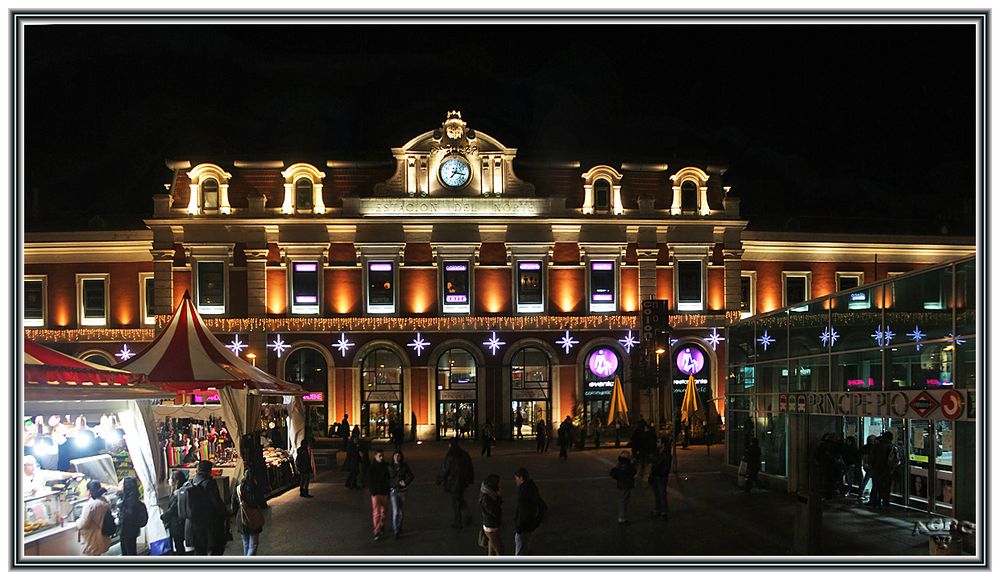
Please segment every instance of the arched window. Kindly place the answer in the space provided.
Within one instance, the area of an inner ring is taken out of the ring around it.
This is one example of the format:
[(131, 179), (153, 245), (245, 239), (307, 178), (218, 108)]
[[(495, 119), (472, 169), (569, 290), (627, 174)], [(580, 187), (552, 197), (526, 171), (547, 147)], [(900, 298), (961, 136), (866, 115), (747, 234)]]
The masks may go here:
[(697, 209), (697, 185), (692, 181), (686, 181), (682, 184), (681, 191), (681, 209), (685, 212), (695, 212)]
[(606, 179), (600, 179), (594, 182), (594, 210), (600, 212), (606, 212), (610, 211), (611, 203), (611, 185)]
[(213, 178), (210, 178), (205, 180), (201, 183), (202, 209), (213, 210), (219, 208), (219, 184), (217, 180)]
[(459, 348), (453, 348), (444, 352), (438, 360), (436, 390), (437, 394), (438, 438), (453, 436), (475, 438), (477, 431), (477, 367), (475, 358), (469, 351)]
[(545, 420), (547, 426), (551, 426), (551, 365), (548, 355), (542, 350), (532, 347), (526, 347), (515, 353), (511, 361), (510, 375), (511, 395), (511, 419), (514, 437), (518, 438), (528, 434), (533, 435), (539, 420)]
[(384, 438), (390, 435), (389, 427), (404, 421), (403, 404), (402, 364), (395, 352), (385, 348), (378, 348), (365, 355), (361, 363), (362, 372), (361, 391), (361, 427), (364, 435), (368, 437)]
[(114, 362), (110, 361), (104, 356), (100, 354), (92, 354), (87, 356), (83, 359), (84, 361), (106, 366), (113, 366)]
[(311, 393), (303, 398), (305, 405), (318, 416), (322, 418), (323, 425), (310, 426), (314, 435), (326, 433), (327, 409), (327, 387), (328, 369), (326, 360), (320, 352), (312, 348), (302, 348), (294, 351), (286, 363), (284, 372), (285, 380), (298, 384)]
[(295, 204), (296, 209), (313, 209), (313, 183), (307, 178), (300, 178), (295, 185)]
[(619, 355), (609, 346), (599, 346), (590, 351), (585, 360), (583, 392), (584, 398), (584, 417), (587, 431), (592, 434), (594, 429), (600, 429), (607, 425), (608, 415), (611, 411), (610, 404), (615, 378), (622, 380), (623, 367)]

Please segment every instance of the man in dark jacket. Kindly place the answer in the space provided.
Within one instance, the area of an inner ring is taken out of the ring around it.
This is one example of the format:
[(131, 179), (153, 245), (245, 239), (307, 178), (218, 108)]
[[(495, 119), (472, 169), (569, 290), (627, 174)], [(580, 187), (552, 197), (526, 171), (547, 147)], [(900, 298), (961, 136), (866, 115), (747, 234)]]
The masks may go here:
[(393, 511), (393, 528), (396, 539), (403, 533), (403, 521), (406, 493), (414, 478), (414, 474), (405, 460), (402, 451), (393, 453), (392, 461), (389, 465), (390, 499)]
[(672, 442), (668, 439), (659, 439), (652, 463), (649, 482), (653, 488), (655, 499), (655, 507), (651, 514), (665, 519), (668, 517), (667, 486), (672, 460)]
[(515, 555), (527, 554), (532, 536), (540, 524), (547, 509), (545, 502), (541, 498), (536, 484), (529, 476), (528, 471), (522, 467), (515, 471), (514, 478), (518, 490), (517, 505), (515, 515)]
[(495, 442), (495, 437), (493, 427), (491, 421), (487, 420), (483, 427), (481, 434), (482, 445), (481, 456), (484, 455), (490, 458), (492, 447)]
[(343, 470), (348, 471), (348, 476), (344, 486), (349, 489), (359, 489), (358, 480), (361, 467), (361, 459), (358, 440), (356, 436), (352, 436), (349, 442), (344, 463)]
[(558, 428), (557, 435), (558, 443), (560, 447), (560, 451), (559, 456), (561, 460), (568, 460), (568, 449), (571, 442), (573, 424), (570, 416), (566, 416)]
[[(461, 448), (457, 437), (450, 440), (449, 449), (441, 468), (437, 481), (438, 486), (443, 484), (444, 491), (451, 496), (454, 516), (453, 528), (460, 529), (463, 525), (471, 522), (471, 515), (464, 497), (465, 490), (474, 480), (474, 472), (471, 458), (468, 453)], [(462, 517), (463, 509), (465, 513), (464, 521)]]
[(369, 487), (371, 495), (373, 530), (373, 538), (376, 542), (381, 539), (383, 534), (385, 515), (391, 487), (388, 464), (384, 460), (384, 455), (381, 449), (374, 450), (373, 461), (369, 468)]
[(172, 555), (185, 555), (186, 551), (184, 543), (185, 531), (185, 519), (181, 517), (178, 512), (178, 491), (187, 481), (187, 476), (185, 472), (180, 470), (176, 470), (171, 473), (171, 483), (172, 491), (168, 507), (161, 515), (161, 519), (170, 535), (172, 543)]
[(621, 525), (626, 525), (630, 523), (627, 518), (627, 504), (634, 486), (636, 470), (627, 452), (624, 452), (619, 456), (617, 465), (610, 472), (610, 476), (616, 480), (620, 496), (618, 523)]
[(223, 501), (217, 484), (211, 474), (213, 462), (204, 460), (198, 463), (195, 477), (185, 485), (198, 488), (187, 492), (191, 500), (191, 514), (186, 523), (186, 537), (194, 548), (195, 555), (223, 555), (226, 541), (226, 522), (228, 511)]
[(296, 455), (295, 463), (300, 476), (300, 497), (313, 497), (309, 492), (309, 483), (313, 474), (311, 453), (309, 439), (304, 439), (297, 450)]
[(898, 455), (893, 445), (893, 432), (886, 432), (879, 437), (875, 446), (871, 453), (873, 488), (869, 505), (876, 507), (889, 507), (890, 499), (893, 480), (899, 464)]
[(343, 441), (343, 448), (346, 452), (348, 448), (348, 444), (351, 434), (351, 430), (350, 425), (348, 419), (348, 415), (345, 413), (339, 427), (340, 435)]
[(547, 445), (547, 426), (544, 419), (540, 419), (535, 426), (536, 448), (536, 452), (545, 452)]

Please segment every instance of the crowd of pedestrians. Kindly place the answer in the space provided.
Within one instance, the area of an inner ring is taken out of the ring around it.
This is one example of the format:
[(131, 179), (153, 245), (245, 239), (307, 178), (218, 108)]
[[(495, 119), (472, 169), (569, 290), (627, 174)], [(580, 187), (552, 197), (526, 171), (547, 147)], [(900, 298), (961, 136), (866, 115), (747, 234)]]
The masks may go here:
[(843, 438), (831, 433), (825, 433), (815, 451), (815, 462), (819, 477), (819, 491), (825, 500), (855, 494), (859, 500), (873, 507), (888, 507), (893, 484), (898, 479), (901, 462), (898, 447), (893, 443), (893, 432), (886, 432), (879, 435), (869, 435), (864, 445), (859, 448), (853, 436)]

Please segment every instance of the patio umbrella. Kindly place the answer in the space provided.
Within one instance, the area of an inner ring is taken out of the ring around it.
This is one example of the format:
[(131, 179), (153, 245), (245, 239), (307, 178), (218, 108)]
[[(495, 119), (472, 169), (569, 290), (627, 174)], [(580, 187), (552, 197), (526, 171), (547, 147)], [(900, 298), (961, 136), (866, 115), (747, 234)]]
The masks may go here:
[(608, 426), (613, 425), (616, 420), (620, 420), (624, 426), (629, 426), (628, 410), (623, 391), (622, 385), (619, 378), (616, 375), (610, 403), (610, 411), (608, 415)]

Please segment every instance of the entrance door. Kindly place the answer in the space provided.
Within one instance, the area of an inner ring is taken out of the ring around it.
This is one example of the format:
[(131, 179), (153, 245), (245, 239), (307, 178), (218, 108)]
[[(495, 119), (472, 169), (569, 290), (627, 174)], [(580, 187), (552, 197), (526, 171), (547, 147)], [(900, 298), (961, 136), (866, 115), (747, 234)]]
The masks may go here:
[[(584, 408), (587, 434), (593, 435), (595, 427), (603, 429), (607, 426), (608, 415), (610, 411), (610, 399), (604, 398), (586, 398)], [(597, 423), (594, 422), (596, 417)]]
[[(512, 418), (511, 423), (513, 427), (513, 438), (530, 437), (534, 437), (537, 423), (540, 419), (545, 419), (548, 431), (552, 433), (551, 420), (551, 409), (547, 401), (540, 401), (512, 401)], [(519, 410), (523, 421), (520, 431), (517, 428), (514, 419), (517, 415)]]
[(384, 402), (382, 403), (368, 403), (364, 405), (363, 413), (363, 417), (367, 416), (367, 436), (372, 438), (381, 439), (390, 437), (389, 427), (392, 422), (402, 420), (402, 404), (398, 402)]
[(477, 424), (478, 424), (476, 408), (476, 403), (471, 401), (456, 401), (452, 402), (438, 402), (438, 438), (444, 438), (457, 437), (461, 438), (476, 439), (478, 435)]

